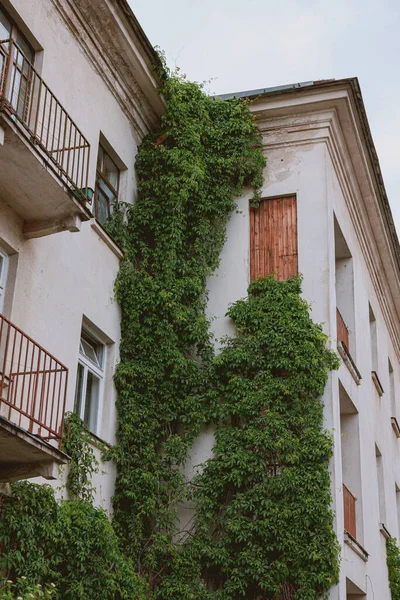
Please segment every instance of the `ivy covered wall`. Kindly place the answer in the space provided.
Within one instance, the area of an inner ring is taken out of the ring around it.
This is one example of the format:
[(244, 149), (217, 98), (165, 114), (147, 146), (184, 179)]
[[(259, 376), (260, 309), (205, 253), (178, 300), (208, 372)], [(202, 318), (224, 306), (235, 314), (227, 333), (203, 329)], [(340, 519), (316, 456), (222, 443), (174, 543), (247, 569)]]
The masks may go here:
[[(206, 314), (208, 276), (216, 269), (224, 242), (227, 221), (246, 185), (254, 188), (253, 203), (258, 201), (265, 162), (259, 133), (246, 101), (235, 99), (225, 102), (208, 97), (200, 86), (169, 72), (160, 90), (168, 107), (159, 131), (145, 138), (137, 155), (138, 197), (134, 206), (118, 206), (107, 228), (125, 249), (115, 289), (122, 311), (120, 361), (114, 377), (118, 392), (118, 442), (108, 455), (118, 466), (112, 526), (91, 503), (90, 476), (94, 468), (85, 438), (75, 437), (70, 450), (74, 461), (69, 481), (70, 501), (57, 503), (49, 489), (22, 483), (14, 486), (14, 499), (0, 508), (0, 554), (4, 570), (13, 577), (27, 573), (35, 584), (56, 580), (58, 598), (90, 599), (227, 600), (277, 600), (285, 593), (295, 600), (317, 600), (326, 593), (338, 577), (338, 547), (333, 529), (328, 465), (332, 450), (332, 438), (322, 429), (322, 395), (329, 371), (339, 365), (320, 327), (312, 322), (306, 303), (302, 300), (300, 278), (279, 282), (270, 277), (251, 284), (248, 297), (236, 303), (229, 312), (238, 334), (226, 341), (216, 357)], [(202, 426), (212, 422), (216, 427), (214, 457), (205, 464), (203, 474), (188, 482), (181, 471)], [(177, 507), (188, 501), (196, 508), (191, 526), (181, 533)], [(54, 515), (50, 523), (38, 507)], [(29, 544), (21, 533), (29, 531)]]

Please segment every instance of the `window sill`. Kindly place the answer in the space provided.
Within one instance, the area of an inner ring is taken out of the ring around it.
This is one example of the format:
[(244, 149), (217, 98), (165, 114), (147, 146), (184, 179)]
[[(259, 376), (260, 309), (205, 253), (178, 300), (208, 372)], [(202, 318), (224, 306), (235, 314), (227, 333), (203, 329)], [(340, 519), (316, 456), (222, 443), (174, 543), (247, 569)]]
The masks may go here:
[(108, 450), (112, 448), (112, 444), (109, 443), (104, 440), (97, 435), (90, 431), (91, 440), (90, 441), (91, 445), (101, 451), (106, 450)]
[(387, 539), (391, 538), (391, 536), (389, 532), (385, 526), (384, 523), (379, 523), (379, 528), (381, 533), (385, 539)]
[(391, 424), (395, 434), (397, 438), (400, 438), (400, 427), (396, 417), (391, 417)]
[(360, 384), (362, 377), (360, 373), (344, 343), (338, 340), (337, 347), (338, 351), (346, 366), (350, 372), (357, 385), (361, 385)]
[(344, 543), (348, 545), (364, 562), (368, 561), (369, 554), (367, 552), (355, 538), (353, 538), (345, 529), (344, 534)]
[(371, 376), (377, 391), (380, 397), (382, 397), (384, 393), (384, 391), (376, 371), (371, 371)]
[(120, 260), (123, 258), (123, 252), (120, 248), (114, 241), (111, 237), (101, 225), (95, 218), (90, 219), (90, 224), (92, 228), (105, 243)]

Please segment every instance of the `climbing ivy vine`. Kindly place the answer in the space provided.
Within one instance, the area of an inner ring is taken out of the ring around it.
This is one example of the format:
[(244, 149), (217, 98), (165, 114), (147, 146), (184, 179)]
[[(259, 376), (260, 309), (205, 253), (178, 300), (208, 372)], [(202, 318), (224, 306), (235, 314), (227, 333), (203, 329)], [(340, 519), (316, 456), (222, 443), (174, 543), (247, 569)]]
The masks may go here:
[[(234, 200), (247, 184), (257, 190), (261, 183), (264, 160), (260, 147), (260, 137), (246, 102), (235, 100), (224, 102), (208, 97), (198, 84), (188, 82), (173, 73), (165, 79), (161, 90), (167, 109), (159, 131), (144, 140), (137, 155), (138, 196), (135, 205), (128, 209), (126, 227), (115, 227), (115, 220), (110, 226), (124, 247), (125, 254), (116, 284), (116, 295), (122, 309), (120, 361), (115, 377), (118, 394), (119, 427), (113, 456), (118, 470), (114, 507), (116, 528), (126, 541), (125, 550), (136, 559), (140, 572), (146, 573), (154, 589), (164, 574), (165, 564), (175, 552), (176, 507), (186, 492), (185, 482), (178, 467), (184, 463), (191, 443), (201, 425), (209, 419), (204, 396), (207, 379), (207, 370), (213, 355), (208, 321), (205, 315), (207, 278), (216, 268), (225, 238), (226, 223), (235, 205)], [(122, 219), (117, 215), (117, 225)]]
[[(137, 157), (138, 195), (135, 205), (127, 210), (125, 226), (121, 228), (121, 212), (112, 224), (126, 253), (116, 284), (116, 295), (122, 309), (121, 359), (115, 378), (118, 391), (119, 428), (113, 456), (118, 468), (115, 502), (115, 527), (125, 542), (125, 550), (136, 562), (139, 572), (147, 578), (156, 599), (167, 600), (215, 598), (227, 600), (277, 599), (286, 589), (298, 600), (317, 600), (338, 578), (338, 548), (333, 529), (328, 465), (333, 441), (322, 429), (322, 395), (329, 370), (339, 365), (334, 354), (326, 349), (326, 337), (310, 318), (306, 304), (301, 300), (299, 280), (283, 283), (270, 279), (251, 285), (248, 299), (236, 304), (229, 313), (239, 329), (237, 337), (226, 341), (224, 350), (215, 358), (205, 310), (207, 277), (216, 269), (225, 239), (226, 223), (245, 184), (256, 190), (252, 200), (257, 203), (264, 162), (259, 135), (247, 103), (237, 99), (224, 102), (207, 97), (199, 86), (173, 75), (165, 80), (162, 92), (168, 106), (160, 131), (144, 140)], [(181, 469), (203, 424), (216, 423), (214, 458), (207, 463), (203, 474), (191, 482), (186, 481)], [(192, 523), (179, 533), (178, 508), (189, 500), (195, 507)]]
[(95, 456), (92, 445), (93, 437), (88, 429), (82, 420), (77, 414), (71, 412), (66, 414), (64, 422), (64, 437), (63, 450), (69, 457), (66, 485), (67, 490), (71, 499), (79, 499), (91, 502), (93, 501), (94, 489), (92, 482), (93, 475), (98, 472), (98, 462)]
[[(326, 348), (327, 338), (310, 317), (307, 304), (301, 297), (300, 278), (279, 282), (272, 277), (251, 283), (248, 298), (236, 302), (227, 312), (237, 327), (237, 336), (226, 340), (221, 351), (212, 363), (207, 398), (212, 421), (216, 423), (214, 457), (206, 463), (203, 473), (195, 478), (193, 495), (194, 513), (193, 529), (181, 549), (177, 567), (165, 581), (159, 598), (189, 598), (191, 590), (201, 590), (201, 583), (207, 582), (208, 593), (200, 591), (193, 598), (241, 599), (252, 600), (288, 598), (298, 600), (319, 600), (337, 582), (339, 547), (334, 532), (328, 464), (332, 454), (332, 438), (323, 428), (323, 405), (320, 397), (324, 391), (328, 370), (338, 368), (337, 356)], [(181, 594), (182, 564), (186, 564), (186, 591)]]
[[(134, 206), (117, 206), (107, 228), (125, 250), (115, 289), (122, 310), (120, 360), (116, 373), (118, 420), (117, 444), (107, 455), (116, 462), (118, 472), (114, 502), (114, 520), (111, 526), (104, 512), (92, 506), (91, 476), (96, 470), (87, 432), (73, 415), (69, 417), (70, 438), (65, 448), (73, 460), (67, 484), (71, 500), (57, 503), (50, 488), (24, 483), (14, 485), (14, 498), (0, 509), (0, 553), (3, 569), (14, 577), (26, 573), (33, 583), (56, 583), (56, 598), (131, 600), (276, 600), (288, 596), (296, 600), (318, 600), (338, 578), (338, 548), (333, 529), (328, 465), (332, 450), (332, 439), (323, 429), (321, 396), (330, 370), (338, 364), (320, 327), (313, 323), (301, 294), (299, 278), (280, 283), (269, 277), (251, 284), (248, 297), (231, 306), (228, 314), (236, 325), (237, 336), (226, 340), (216, 357), (206, 311), (208, 277), (215, 271), (224, 242), (227, 222), (235, 206), (235, 200), (248, 185), (250, 201), (258, 203), (264, 163), (260, 136), (246, 100), (234, 99), (226, 102), (208, 97), (201, 86), (169, 72), (160, 89), (167, 107), (159, 131), (144, 139), (137, 156), (138, 195)], [(193, 445), (205, 426), (212, 424), (215, 432), (213, 455), (193, 480), (186, 479), (183, 468)], [(193, 516), (182, 529), (177, 515), (184, 505)]]

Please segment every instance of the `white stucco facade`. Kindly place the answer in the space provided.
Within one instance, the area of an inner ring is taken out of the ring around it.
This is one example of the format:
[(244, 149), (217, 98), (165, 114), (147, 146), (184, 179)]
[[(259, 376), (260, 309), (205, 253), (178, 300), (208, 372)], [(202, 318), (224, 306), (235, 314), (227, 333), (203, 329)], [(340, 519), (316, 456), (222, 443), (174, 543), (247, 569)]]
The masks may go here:
[[(400, 414), (400, 330), (399, 325), (400, 275), (395, 235), (388, 224), (387, 216), (381, 206), (375, 166), (371, 160), (364, 128), (356, 102), (357, 82), (352, 80), (307, 86), (303, 89), (258, 93), (252, 107), (262, 133), (266, 163), (262, 199), (296, 195), (298, 218), (298, 249), (299, 271), (303, 276), (303, 295), (310, 304), (313, 319), (322, 324), (332, 348), (336, 349), (336, 311), (340, 295), (347, 294), (347, 320), (349, 326), (351, 355), (362, 378), (357, 383), (343, 360), (338, 372), (331, 373), (324, 395), (325, 426), (334, 435), (334, 454), (331, 464), (332, 489), (336, 532), (342, 548), (340, 585), (331, 590), (331, 599), (361, 598), (390, 600), (386, 562), (385, 529), (394, 537), (399, 537), (399, 514), (400, 442), (392, 427), (391, 418)], [(245, 296), (250, 282), (250, 237), (249, 194), (238, 201), (238, 211), (232, 214), (219, 269), (209, 282), (210, 298), (208, 308), (216, 338), (233, 334), (232, 322), (225, 316), (229, 304)], [(344, 532), (343, 483), (356, 495), (357, 544)], [(335, 255), (335, 229), (339, 226), (351, 255), (353, 285), (342, 285), (340, 279), (340, 242), (336, 242), (336, 264)], [(377, 345), (377, 365), (372, 364), (369, 304), (376, 319)], [(376, 370), (384, 392), (379, 395), (370, 372)]]
[[(119, 201), (134, 202), (136, 187), (134, 165), (138, 145), (145, 134), (155, 126), (163, 109), (157, 90), (157, 83), (152, 67), (155, 57), (132, 14), (118, 2), (110, 1), (81, 2), (52, 0), (6, 0), (1, 6), (35, 50), (35, 68), (91, 145), (88, 180), (89, 187), (95, 189), (97, 155), (100, 139), (120, 168)], [(103, 375), (99, 398), (97, 436), (111, 445), (115, 440), (116, 414), (113, 374), (118, 358), (120, 335), (120, 310), (114, 299), (113, 287), (118, 272), (121, 252), (94, 218), (87, 220), (94, 207), (87, 206), (83, 222), (78, 224), (77, 231), (63, 231), (27, 240), (22, 217), (14, 210), (12, 194), (6, 194), (0, 188), (0, 248), (10, 257), (3, 311), (4, 315), (69, 369), (66, 410), (73, 411), (81, 331), (88, 331), (103, 347)], [(115, 476), (112, 463), (101, 463), (94, 482), (96, 489), (95, 501), (106, 509), (110, 508)], [(43, 192), (46, 197), (48, 175), (45, 160), (38, 156), (29, 168), (43, 174)], [(0, 144), (7, 143), (7, 122), (0, 123)], [(56, 180), (68, 204), (68, 186)], [(18, 181), (6, 183), (13, 189), (18, 193)], [(58, 489), (60, 482), (56, 480), (53, 485)], [(28, 151), (35, 154), (33, 146)]]

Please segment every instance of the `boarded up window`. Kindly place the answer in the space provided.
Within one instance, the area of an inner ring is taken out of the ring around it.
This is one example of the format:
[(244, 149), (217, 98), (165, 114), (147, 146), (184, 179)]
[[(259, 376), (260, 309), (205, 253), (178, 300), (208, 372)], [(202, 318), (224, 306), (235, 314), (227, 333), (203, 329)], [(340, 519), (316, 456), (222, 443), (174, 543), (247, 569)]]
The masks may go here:
[(356, 498), (343, 483), (344, 514), (344, 529), (356, 540)]
[(250, 270), (251, 280), (273, 274), (281, 281), (298, 274), (297, 225), (297, 209), (295, 196), (281, 198), (263, 199), (257, 208), (250, 208)]

